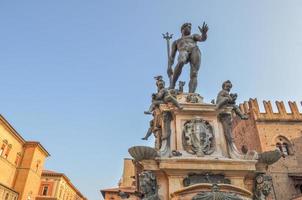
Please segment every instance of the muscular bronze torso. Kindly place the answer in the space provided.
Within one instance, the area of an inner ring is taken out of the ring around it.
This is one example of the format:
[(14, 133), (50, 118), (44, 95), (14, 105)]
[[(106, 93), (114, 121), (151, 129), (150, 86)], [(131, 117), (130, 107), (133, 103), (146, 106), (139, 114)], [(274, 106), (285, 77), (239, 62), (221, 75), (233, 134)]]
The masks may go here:
[(194, 35), (190, 35), (188, 36), (184, 36), (179, 39), (176, 42), (178, 52), (179, 51), (184, 51), (191, 52), (192, 50), (193, 49), (197, 47), (198, 48), (196, 40), (194, 40)]

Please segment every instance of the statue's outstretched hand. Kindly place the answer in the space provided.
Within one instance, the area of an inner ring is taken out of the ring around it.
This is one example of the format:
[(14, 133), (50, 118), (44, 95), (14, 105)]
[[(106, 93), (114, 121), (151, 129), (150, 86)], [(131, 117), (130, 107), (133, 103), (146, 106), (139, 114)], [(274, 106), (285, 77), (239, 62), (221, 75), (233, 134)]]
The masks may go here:
[(198, 27), (201, 33), (207, 33), (208, 29), (209, 30), (208, 26), (204, 21), (202, 27), (202, 29), (199, 25)]

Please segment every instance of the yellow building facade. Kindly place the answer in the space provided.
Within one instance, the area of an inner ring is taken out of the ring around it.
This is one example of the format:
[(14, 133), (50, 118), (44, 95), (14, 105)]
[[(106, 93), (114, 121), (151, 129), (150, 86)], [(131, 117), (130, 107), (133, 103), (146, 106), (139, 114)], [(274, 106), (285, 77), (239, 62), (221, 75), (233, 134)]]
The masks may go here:
[(131, 200), (138, 200), (139, 198), (134, 195), (135, 192), (137, 187), (136, 178), (135, 180), (136, 172), (135, 166), (133, 163), (132, 159), (125, 158), (124, 161), (123, 169), (123, 173), (121, 178), (118, 184), (118, 187), (112, 188), (102, 189), (101, 191), (102, 197), (103, 195), (104, 200), (122, 200), (121, 196), (120, 195), (120, 191), (126, 192), (131, 195), (126, 199)]
[(45, 160), (49, 155), (47, 151), (39, 142), (31, 141), (26, 141), (9, 123), (4, 117), (0, 115), (0, 199), (7, 200), (33, 200), (38, 195), (42, 171), (44, 166)]
[(42, 172), (41, 181), (38, 197), (37, 196), (36, 200), (87, 200), (71, 182), (67, 176), (65, 174), (46, 170)]

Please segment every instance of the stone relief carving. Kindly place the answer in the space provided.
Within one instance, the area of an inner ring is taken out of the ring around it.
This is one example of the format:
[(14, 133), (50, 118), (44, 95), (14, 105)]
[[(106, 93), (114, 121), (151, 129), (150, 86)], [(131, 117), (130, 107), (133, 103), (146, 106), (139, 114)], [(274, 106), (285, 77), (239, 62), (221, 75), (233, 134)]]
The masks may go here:
[(159, 196), (158, 195), (158, 187), (156, 177), (151, 171), (143, 171), (143, 172), (139, 174), (139, 191), (141, 195), (141, 200), (160, 200)]
[(272, 180), (271, 176), (263, 174), (260, 174), (256, 176), (255, 181), (255, 187), (254, 196), (254, 200), (266, 200), (269, 195), (270, 195), (272, 187)]
[(196, 117), (195, 119), (189, 120), (184, 123), (183, 131), (182, 133), (183, 141), (183, 145), (184, 149), (189, 153), (198, 155), (199, 156), (209, 155), (213, 153), (215, 149), (214, 142), (214, 137), (213, 130), (210, 124), (206, 121), (200, 118)]
[(232, 193), (225, 192), (221, 192), (218, 185), (217, 184), (213, 184), (211, 192), (203, 192), (199, 193), (191, 199), (194, 200), (244, 200), (241, 197), (236, 194)]
[(229, 179), (225, 178), (225, 175), (223, 174), (214, 174), (210, 172), (206, 173), (202, 173), (198, 174), (196, 173), (192, 173), (188, 174), (188, 176), (184, 178), (183, 183), (183, 184), (185, 187), (196, 184), (201, 183), (212, 183), (219, 184), (217, 183), (229, 184), (231, 183)]

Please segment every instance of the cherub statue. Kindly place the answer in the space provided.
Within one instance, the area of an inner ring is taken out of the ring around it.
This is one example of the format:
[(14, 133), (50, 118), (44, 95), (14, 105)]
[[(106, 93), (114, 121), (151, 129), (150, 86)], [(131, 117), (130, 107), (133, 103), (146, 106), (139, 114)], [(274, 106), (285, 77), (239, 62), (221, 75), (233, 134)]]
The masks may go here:
[(156, 83), (157, 89), (157, 93), (153, 93), (152, 96), (152, 103), (149, 109), (150, 110), (143, 112), (146, 114), (152, 114), (153, 110), (161, 104), (169, 103), (169, 102), (171, 103), (179, 109), (182, 109), (182, 107), (178, 102), (175, 97), (171, 94), (169, 90), (165, 88), (165, 83), (161, 76), (155, 76), (157, 77), (153, 77), (157, 80)]
[(248, 116), (242, 113), (238, 106), (236, 104), (236, 100), (238, 95), (235, 93), (230, 93), (231, 87), (232, 89), (232, 85), (231, 81), (227, 80), (222, 85), (222, 90), (218, 93), (216, 103), (218, 108), (232, 107), (234, 112), (242, 119), (244, 120), (248, 119)]

